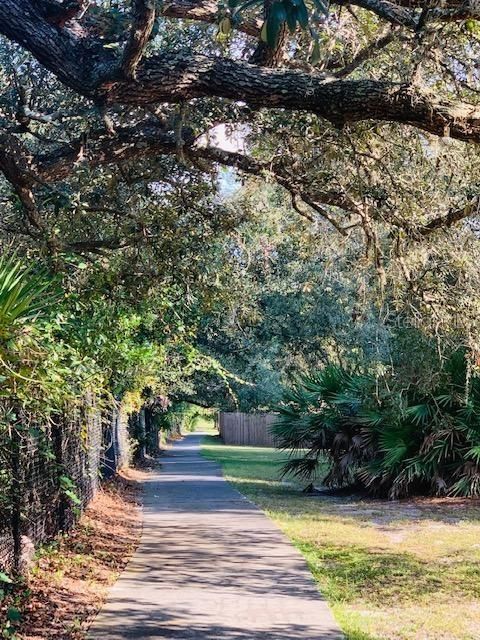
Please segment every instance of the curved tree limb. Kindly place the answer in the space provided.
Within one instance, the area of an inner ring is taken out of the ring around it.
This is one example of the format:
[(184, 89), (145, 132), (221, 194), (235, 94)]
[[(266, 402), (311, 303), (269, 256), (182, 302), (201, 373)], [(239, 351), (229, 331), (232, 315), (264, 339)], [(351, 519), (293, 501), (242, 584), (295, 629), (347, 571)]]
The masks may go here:
[(279, 70), (259, 68), (246, 63), (222, 58), (211, 59), (200, 55), (188, 55), (180, 53), (149, 58), (139, 71), (137, 85), (122, 83), (101, 90), (107, 102), (127, 104), (152, 104), (160, 102), (178, 102), (200, 97), (221, 97), (245, 102), (253, 108), (283, 108), (289, 110), (302, 110), (317, 114), (339, 127), (349, 123), (368, 120), (383, 122), (388, 121), (407, 124), (439, 136), (448, 136), (466, 141), (480, 142), (480, 109), (468, 104), (438, 100), (435, 95), (411, 84), (371, 80), (332, 80), (294, 70)]
[[(83, 167), (93, 169), (98, 166), (123, 163), (163, 155), (176, 155), (178, 150), (176, 137), (173, 132), (166, 132), (157, 122), (149, 121), (133, 127), (118, 128), (114, 139), (102, 131), (90, 133), (87, 147), (83, 138), (47, 154), (31, 156), (14, 136), (0, 135), (0, 169), (13, 187), (23, 205), (28, 220), (34, 232), (48, 240), (48, 234), (35, 202), (34, 189), (37, 184), (45, 185), (64, 180)], [(192, 161), (207, 161), (211, 166), (218, 165), (233, 167), (246, 174), (258, 177), (268, 175), (290, 193), (295, 210), (308, 219), (314, 221), (308, 209), (324, 219), (343, 235), (357, 223), (342, 225), (334, 213), (342, 213), (347, 220), (360, 220), (364, 214), (359, 204), (344, 191), (332, 189), (328, 190), (312, 191), (284, 167), (281, 160), (273, 163), (258, 160), (247, 155), (209, 146), (198, 146), (191, 130), (183, 130), (182, 136), (186, 142), (184, 149), (185, 157)], [(432, 219), (424, 225), (413, 228), (408, 225), (404, 227), (410, 237), (426, 237), (438, 230), (448, 228), (478, 212), (478, 198), (462, 207)], [(104, 248), (120, 248), (124, 241), (119, 239), (109, 247), (104, 243)], [(86, 243), (71, 247), (72, 250), (89, 251)], [(394, 221), (394, 226), (402, 227), (401, 221)]]
[[(218, 15), (219, 9), (217, 0), (171, 0), (161, 4), (158, 10), (160, 15), (170, 18), (190, 19), (208, 23), (214, 23), (218, 21)], [(260, 19), (249, 17), (244, 17), (241, 21), (235, 24), (235, 29), (251, 36), (258, 37), (263, 23)]]
[[(334, 69), (332, 71), (336, 78), (344, 78), (348, 76), (366, 61), (378, 54), (380, 50), (386, 47), (396, 39), (397, 35), (393, 29), (390, 28), (384, 31), (383, 31), (371, 42), (359, 51), (352, 59), (352, 60), (339, 69)], [(329, 70), (333, 67), (329, 65)]]
[[(155, 123), (149, 122), (137, 126), (117, 130), (114, 140), (101, 132), (89, 136), (89, 150), (82, 150), (83, 140), (79, 139), (77, 143), (60, 148), (47, 156), (40, 156), (32, 160), (36, 179), (46, 182), (56, 182), (66, 178), (82, 165), (91, 168), (102, 165), (130, 161), (161, 155), (174, 155), (178, 152), (175, 134), (166, 132)], [(348, 195), (340, 191), (330, 190), (313, 195), (307, 192), (302, 184), (291, 175), (280, 165), (260, 161), (243, 154), (224, 150), (216, 147), (196, 146), (192, 132), (184, 130), (181, 136), (187, 141), (184, 151), (185, 157), (193, 161), (200, 160), (215, 164), (233, 167), (247, 174), (255, 176), (271, 175), (279, 185), (285, 188), (291, 195), (297, 209), (299, 199), (344, 235), (346, 231), (335, 219), (333, 214), (325, 207), (333, 207), (344, 212), (347, 216), (358, 215), (358, 207)], [(306, 218), (306, 211), (300, 213)], [(76, 159), (82, 154), (80, 162)]]
[(397, 0), (393, 1), (385, 0), (333, 0), (332, 4), (356, 6), (375, 14), (380, 18), (394, 25), (402, 26), (416, 32), (422, 25), (422, 20), (429, 24), (435, 22), (459, 22), (469, 19), (480, 19), (480, 7), (475, 0), (445, 0), (441, 2), (435, 1), (430, 2), (423, 0)]
[[(59, 29), (49, 24), (36, 12), (32, 0), (3, 0), (0, 4), (0, 31), (26, 48), (47, 68), (63, 82), (79, 93), (100, 102), (133, 105), (152, 105), (163, 102), (178, 103), (201, 97), (215, 97), (243, 101), (254, 108), (283, 108), (289, 110), (305, 110), (325, 118), (337, 126), (362, 120), (389, 121), (407, 124), (440, 136), (449, 136), (465, 141), (480, 142), (480, 109), (467, 104), (438, 100), (434, 95), (412, 85), (372, 80), (326, 80), (319, 75), (297, 71), (260, 68), (242, 61), (204, 56), (187, 52), (165, 52), (142, 61), (136, 69), (137, 81), (115, 79), (118, 62), (111, 50), (91, 50), (80, 38), (76, 38), (65, 29)], [(361, 0), (369, 3), (376, 0)]]
[(375, 14), (382, 19), (392, 24), (405, 27), (411, 30), (416, 30), (417, 24), (417, 19), (416, 12), (399, 5), (399, 4), (385, 0), (335, 0), (334, 3), (341, 6), (353, 5)]
[(468, 202), (462, 207), (450, 210), (448, 214), (436, 217), (431, 220), (417, 231), (418, 234), (424, 237), (428, 236), (438, 230), (450, 228), (459, 222), (478, 215), (480, 211), (480, 198), (476, 197), (474, 199)]
[(38, 210), (35, 198), (33, 191), (33, 187), (38, 179), (32, 157), (16, 137), (5, 133), (0, 133), (0, 170), (11, 185), (21, 204), (27, 220), (31, 228), (29, 232), (31, 235), (38, 236), (44, 235), (46, 240), (48, 241), (46, 226)]
[[(175, 133), (166, 131), (154, 121), (134, 126), (115, 129), (115, 136), (111, 136), (103, 130), (91, 132), (86, 140), (83, 136), (76, 141), (65, 145), (50, 153), (37, 156), (32, 160), (37, 176), (43, 181), (49, 183), (59, 182), (66, 179), (76, 170), (83, 167), (94, 168), (98, 166), (137, 160), (158, 155), (175, 155), (178, 150), (178, 143)], [(184, 129), (181, 134), (185, 142), (190, 145), (193, 141), (193, 136), (190, 131)]]

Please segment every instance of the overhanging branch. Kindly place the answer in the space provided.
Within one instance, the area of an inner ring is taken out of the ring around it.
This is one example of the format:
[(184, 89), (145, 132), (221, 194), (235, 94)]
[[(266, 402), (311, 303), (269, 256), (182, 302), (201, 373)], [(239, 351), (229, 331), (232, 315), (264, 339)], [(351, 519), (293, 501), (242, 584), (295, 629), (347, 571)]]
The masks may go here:
[(31, 156), (15, 136), (4, 133), (0, 134), (0, 170), (11, 185), (20, 202), (31, 230), (31, 235), (44, 236), (45, 240), (49, 240), (46, 226), (38, 210), (33, 190), (33, 186), (37, 178)]
[[(161, 155), (176, 155), (178, 151), (177, 141), (175, 135), (164, 131), (156, 124), (150, 122), (136, 126), (117, 130), (115, 139), (110, 137), (101, 132), (90, 135), (88, 151), (82, 150), (83, 139), (59, 149), (54, 153), (33, 160), (38, 179), (47, 182), (55, 182), (66, 178), (82, 165), (91, 168), (102, 165), (130, 161)], [(272, 176), (279, 185), (283, 187), (292, 195), (296, 204), (300, 200), (342, 233), (346, 233), (332, 213), (324, 207), (333, 207), (344, 212), (348, 216), (358, 213), (356, 204), (344, 193), (332, 190), (320, 192), (313, 195), (307, 192), (303, 186), (279, 164), (263, 162), (243, 154), (227, 151), (216, 147), (196, 146), (191, 131), (187, 130), (181, 134), (187, 143), (184, 147), (185, 157), (194, 160), (201, 160), (210, 163), (233, 167), (247, 174), (259, 177), (267, 174)], [(131, 144), (125, 144), (126, 139)]]
[[(410, 84), (402, 84), (368, 79), (327, 81), (319, 75), (297, 71), (260, 68), (243, 61), (212, 57), (181, 51), (167, 51), (138, 62), (147, 29), (132, 47), (132, 57), (127, 56), (126, 68), (136, 71), (137, 80), (112, 81), (112, 72), (118, 65), (118, 59), (110, 49), (91, 50), (83, 40), (47, 23), (36, 11), (33, 0), (1, 0), (0, 5), (0, 31), (32, 52), (42, 64), (77, 92), (101, 103), (141, 106), (183, 102), (201, 97), (222, 98), (245, 102), (253, 108), (281, 108), (294, 111), (308, 111), (325, 118), (337, 126), (364, 120), (387, 121), (407, 124), (439, 136), (448, 136), (466, 141), (480, 142), (480, 109), (470, 105), (437, 99), (435, 95)], [(381, 0), (357, 0), (366, 4)]]
[(166, 102), (179, 102), (201, 97), (219, 97), (245, 102), (254, 108), (283, 108), (288, 110), (313, 112), (340, 127), (348, 123), (368, 120), (404, 123), (440, 136), (447, 136), (467, 141), (480, 142), (480, 109), (467, 104), (438, 100), (434, 94), (413, 85), (373, 80), (326, 80), (320, 76), (293, 70), (281, 70), (260, 68), (241, 61), (181, 53), (165, 54), (147, 59), (139, 70), (137, 84), (123, 83), (102, 90), (105, 101), (115, 103), (145, 105)]
[[(163, 155), (176, 155), (178, 151), (177, 141), (173, 132), (166, 132), (156, 122), (149, 121), (133, 127), (119, 128), (112, 139), (102, 131), (90, 133), (88, 150), (82, 149), (83, 142), (82, 138), (51, 153), (32, 157), (24, 152), (22, 147), (13, 136), (1, 136), (0, 168), (20, 198), (29, 221), (38, 234), (48, 238), (43, 222), (37, 211), (33, 191), (35, 185), (53, 183), (66, 179), (82, 166), (91, 169), (101, 165), (116, 164)], [(362, 213), (358, 203), (344, 191), (334, 189), (313, 191), (308, 188), (285, 167), (282, 160), (271, 162), (262, 161), (244, 154), (196, 144), (192, 132), (187, 129), (181, 134), (186, 141), (184, 149), (185, 159), (207, 161), (210, 166), (219, 165), (233, 167), (246, 174), (258, 177), (270, 177), (290, 193), (295, 209), (304, 217), (314, 221), (313, 212), (324, 219), (343, 235), (352, 227), (351, 220), (360, 220)], [(424, 225), (412, 228), (408, 223), (404, 228), (413, 237), (425, 237), (440, 229), (447, 228), (475, 214), (478, 209), (478, 200), (474, 200), (465, 206), (433, 219)], [(83, 244), (71, 245), (71, 250), (84, 251), (121, 248), (124, 244), (124, 239), (120, 238), (101, 239), (98, 246)], [(341, 223), (342, 215), (348, 224)], [(399, 220), (394, 226), (402, 226)]]

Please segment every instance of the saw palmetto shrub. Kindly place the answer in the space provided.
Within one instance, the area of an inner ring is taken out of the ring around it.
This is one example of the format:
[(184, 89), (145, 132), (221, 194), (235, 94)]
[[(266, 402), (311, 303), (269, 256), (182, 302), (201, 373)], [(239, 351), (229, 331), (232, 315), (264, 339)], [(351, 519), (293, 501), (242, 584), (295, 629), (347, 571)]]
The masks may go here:
[[(381, 388), (376, 380), (368, 376), (350, 372), (338, 366), (330, 365), (312, 376), (301, 378), (285, 395), (274, 430), (279, 448), (290, 453), (283, 471), (309, 482), (320, 482), (329, 487), (357, 486), (374, 494), (396, 498), (412, 495), (443, 495), (471, 497), (480, 495), (480, 378), (469, 374), (465, 353), (458, 352), (453, 355), (445, 368), (442, 382), (430, 393), (419, 393), (414, 386), (401, 393), (395, 394)], [(326, 461), (328, 473), (318, 476)]]

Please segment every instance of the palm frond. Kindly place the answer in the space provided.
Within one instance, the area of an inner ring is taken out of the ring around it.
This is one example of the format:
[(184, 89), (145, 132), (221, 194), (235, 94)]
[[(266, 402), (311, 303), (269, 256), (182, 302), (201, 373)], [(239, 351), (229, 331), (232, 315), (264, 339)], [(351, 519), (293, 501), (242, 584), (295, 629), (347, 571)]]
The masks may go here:
[(52, 281), (44, 271), (35, 271), (33, 267), (26, 267), (18, 258), (5, 256), (0, 259), (0, 333), (4, 334), (16, 325), (31, 322), (39, 316), (54, 300)]

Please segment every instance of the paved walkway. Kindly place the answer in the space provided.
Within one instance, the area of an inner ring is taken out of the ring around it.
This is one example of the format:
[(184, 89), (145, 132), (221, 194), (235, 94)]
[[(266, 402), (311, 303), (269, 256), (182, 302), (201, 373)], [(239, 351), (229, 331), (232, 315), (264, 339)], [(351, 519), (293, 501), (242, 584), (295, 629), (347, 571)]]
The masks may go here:
[(201, 435), (192, 434), (174, 446), (161, 460), (161, 468), (145, 485), (144, 532), (137, 553), (110, 593), (109, 599), (89, 631), (91, 640), (165, 640), (338, 640), (342, 637), (325, 602), (318, 594), (303, 559), (272, 522), (225, 481), (218, 466), (202, 457), (199, 451)]

